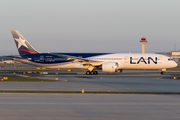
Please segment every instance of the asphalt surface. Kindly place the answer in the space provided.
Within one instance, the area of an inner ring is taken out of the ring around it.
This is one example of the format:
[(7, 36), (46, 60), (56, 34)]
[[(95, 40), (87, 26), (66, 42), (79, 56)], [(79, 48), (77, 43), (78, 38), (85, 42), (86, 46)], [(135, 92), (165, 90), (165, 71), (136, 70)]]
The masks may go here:
[(0, 120), (41, 120), (39, 119), (46, 120), (104, 120), (110, 120), (108, 119), (115, 120), (180, 120), (180, 95), (138, 95), (106, 94), (42, 94), (30, 93), (26, 94), (20, 93), (13, 94), (9, 93), (1, 93), (0, 106)]
[[(50, 94), (42, 93), (0, 93), (0, 120), (37, 120), (41, 119), (46, 120), (107, 120), (123, 120), (127, 119), (140, 120), (180, 120), (180, 95), (157, 95), (123, 94), (58, 94), (48, 93)], [(180, 80), (173, 80), (172, 77), (179, 76), (179, 72), (173, 72), (161, 75), (157, 72), (146, 71), (144, 72), (126, 72), (122, 74), (108, 75), (102, 74), (97, 76), (93, 75), (39, 75), (19, 75), (1, 74), (0, 77), (7, 76), (20, 76), (38, 78), (42, 79), (42, 82), (10, 82), (0, 81), (0, 90), (23, 90), (62, 91), (81, 91), (82, 88), (86, 91), (106, 91), (143, 92), (180, 92)], [(47, 79), (54, 80), (56, 77), (60, 81), (43, 82), (43, 79)]]
[(17, 75), (15, 76), (35, 77), (33, 78), (48, 79), (53, 80), (58, 77), (59, 81), (46, 82), (40, 81), (42, 82), (4, 82), (6, 81), (0, 82), (0, 90), (33, 90), (54, 91), (81, 91), (82, 88), (86, 91), (111, 91), (132, 92), (180, 92), (180, 80), (172, 80), (173, 76), (176, 76), (180, 74), (178, 73), (171, 73), (163, 75), (160, 75), (159, 72), (148, 72), (150, 71), (142, 73), (136, 72), (129, 72), (117, 75)]

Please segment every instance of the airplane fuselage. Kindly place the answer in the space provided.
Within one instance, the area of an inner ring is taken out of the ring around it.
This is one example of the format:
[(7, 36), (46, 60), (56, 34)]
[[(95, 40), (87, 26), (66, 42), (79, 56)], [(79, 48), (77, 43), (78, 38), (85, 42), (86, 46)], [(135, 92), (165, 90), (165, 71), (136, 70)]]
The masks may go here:
[[(158, 54), (140, 54), (142, 53), (137, 54), (133, 53), (135, 54), (128, 53), (130, 54), (118, 53), (55, 53), (58, 54), (63, 54), (68, 55), (85, 58), (85, 59), (90, 60), (95, 60), (103, 62), (117, 62), (118, 64), (118, 69), (164, 69), (171, 68), (177, 66), (177, 65), (173, 60), (166, 56)], [(24, 63), (33, 65), (38, 66), (40, 66), (48, 68), (72, 68), (70, 69), (76, 68), (80, 69), (84, 69), (88, 68), (80, 63), (82, 62), (76, 62), (72, 60), (68, 60), (67, 58), (57, 56), (46, 53), (38, 53), (40, 54), (36, 54), (26, 55), (22, 57), (27, 58), (27, 60), (18, 60)]]

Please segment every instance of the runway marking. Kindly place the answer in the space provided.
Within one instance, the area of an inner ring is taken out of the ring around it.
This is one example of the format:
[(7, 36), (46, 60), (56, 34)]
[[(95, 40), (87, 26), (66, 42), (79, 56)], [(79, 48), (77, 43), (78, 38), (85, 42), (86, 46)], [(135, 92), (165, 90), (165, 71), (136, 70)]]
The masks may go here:
[(150, 104), (144, 103), (0, 103), (0, 105), (113, 105), (128, 106), (150, 106), (148, 105), (155, 106), (180, 106), (180, 103), (171, 103), (165, 104), (167, 103), (162, 104), (161, 102), (161, 104), (155, 103), (148, 103)]

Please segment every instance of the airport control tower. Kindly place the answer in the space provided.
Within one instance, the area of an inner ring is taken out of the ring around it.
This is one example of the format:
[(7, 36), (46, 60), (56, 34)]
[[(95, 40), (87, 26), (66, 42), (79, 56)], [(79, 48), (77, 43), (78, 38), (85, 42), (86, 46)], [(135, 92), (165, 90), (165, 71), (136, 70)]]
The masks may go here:
[(142, 45), (142, 53), (145, 53), (145, 45), (147, 42), (146, 38), (144, 37), (142, 37), (140, 42)]

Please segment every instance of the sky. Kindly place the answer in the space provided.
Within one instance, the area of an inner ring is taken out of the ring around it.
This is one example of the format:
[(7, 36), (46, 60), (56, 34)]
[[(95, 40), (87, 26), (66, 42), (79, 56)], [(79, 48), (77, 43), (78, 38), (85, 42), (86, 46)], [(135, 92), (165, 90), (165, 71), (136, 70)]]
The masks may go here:
[(142, 37), (146, 37), (148, 42), (146, 45), (146, 53), (165, 52), (180, 50), (180, 6), (180, 0), (1, 0), (0, 7), (0, 38), (1, 44), (0, 51), (0, 55), (11, 55), (9, 54), (17, 55), (18, 52), (11, 34), (10, 29), (14, 29), (19, 31), (39, 52), (88, 52), (123, 53), (141, 53), (141, 45), (139, 42)]

